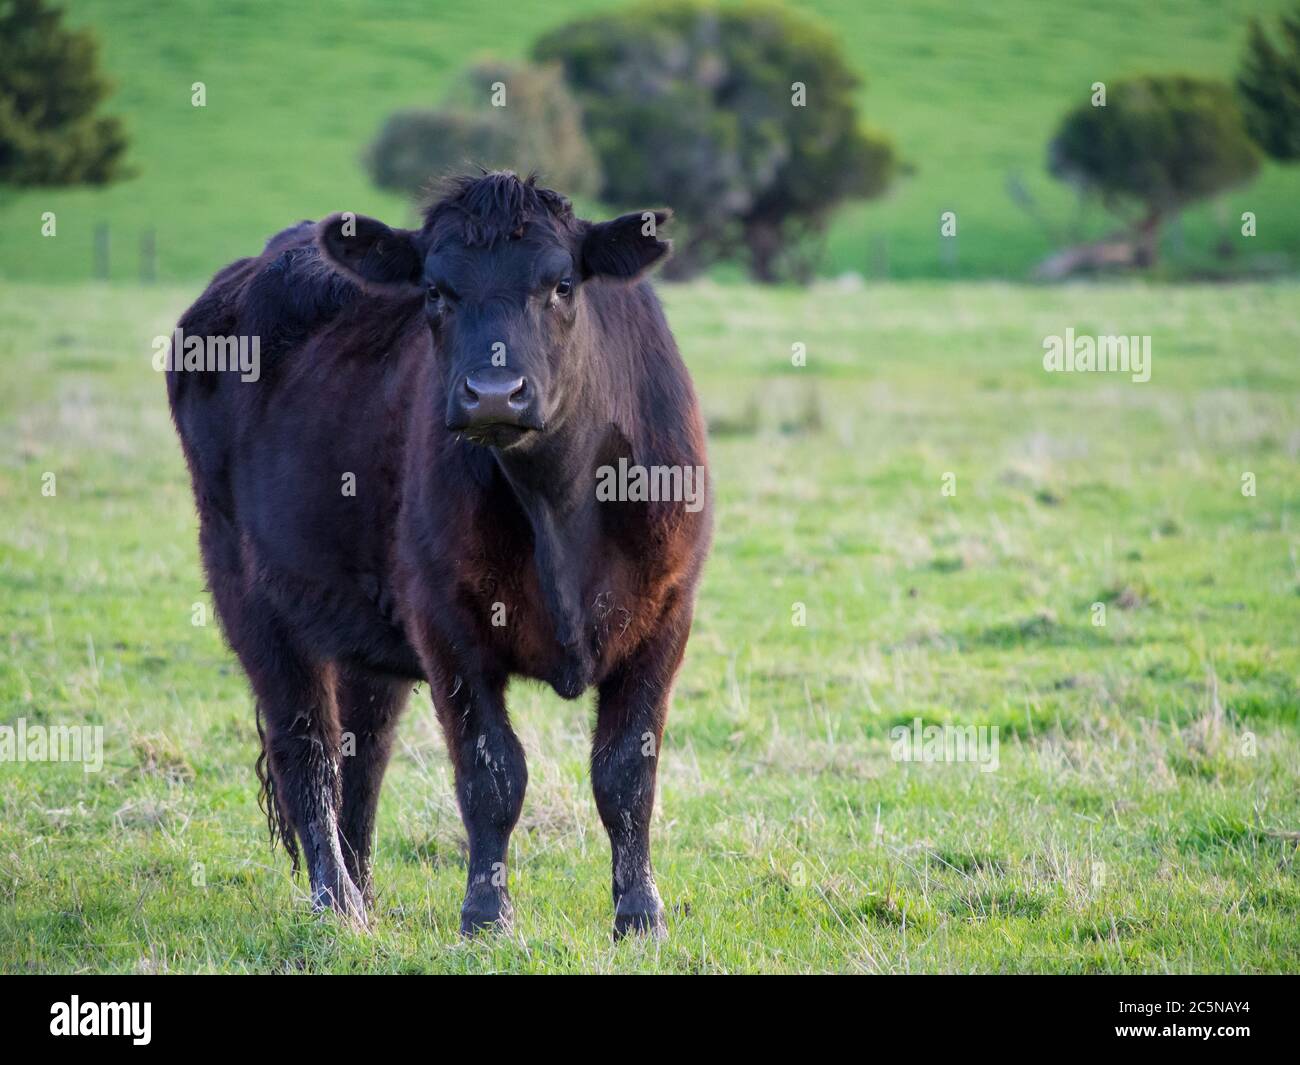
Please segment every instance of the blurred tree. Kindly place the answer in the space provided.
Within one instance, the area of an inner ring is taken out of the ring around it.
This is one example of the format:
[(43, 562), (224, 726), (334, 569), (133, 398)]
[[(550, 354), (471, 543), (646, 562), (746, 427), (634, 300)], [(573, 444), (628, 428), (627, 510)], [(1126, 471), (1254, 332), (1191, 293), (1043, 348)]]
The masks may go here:
[(1236, 89), (1243, 108), (1247, 130), (1264, 152), (1280, 162), (1293, 162), (1300, 158), (1300, 8), (1280, 18), (1281, 46), (1275, 45), (1258, 19), (1252, 17), (1247, 47), (1236, 80)]
[(1066, 116), (1049, 149), (1049, 168), (1053, 175), (1099, 197), (1113, 211), (1137, 204), (1142, 213), (1133, 226), (1136, 266), (1150, 266), (1157, 260), (1161, 226), (1186, 206), (1253, 179), (1260, 166), (1260, 155), (1245, 130), (1241, 113), (1229, 85), (1186, 76), (1148, 76), (1110, 85), (1104, 107), (1085, 102)]
[(98, 70), (98, 45), (93, 33), (63, 27), (63, 11), (47, 6), (44, 0), (0, 0), (0, 184), (16, 186), (104, 185), (127, 175), (122, 158), (128, 142), (118, 118), (94, 116), (94, 112), (112, 88)]
[(547, 183), (571, 195), (594, 196), (601, 186), (600, 165), (584, 134), (578, 105), (566, 86), (559, 67), (484, 60), (467, 69), (441, 110), (406, 110), (390, 116), (366, 154), (366, 165), (373, 181), (381, 187), (411, 195), (422, 193), (437, 178), (475, 166), (539, 172)]
[(897, 169), (891, 143), (862, 125), (855, 103), (860, 81), (847, 65), (834, 35), (786, 10), (757, 3), (726, 4), (682, 0), (665, 5), (643, 6), (562, 26), (537, 42), (535, 58), (559, 61), (584, 110), (587, 132), (604, 168), (603, 198), (619, 206), (671, 205), (680, 222), (670, 274), (685, 277), (724, 257), (743, 250), (755, 278), (764, 281), (809, 274), (811, 265), (804, 253), (842, 201), (880, 195)]

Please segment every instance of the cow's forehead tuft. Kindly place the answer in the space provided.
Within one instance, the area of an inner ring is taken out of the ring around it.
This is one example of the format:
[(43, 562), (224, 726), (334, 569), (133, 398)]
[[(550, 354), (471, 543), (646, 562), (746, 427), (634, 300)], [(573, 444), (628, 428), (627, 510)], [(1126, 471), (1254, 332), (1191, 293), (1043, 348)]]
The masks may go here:
[(468, 246), (491, 246), (501, 241), (528, 239), (546, 234), (559, 237), (575, 225), (570, 202), (560, 194), (537, 185), (535, 174), (523, 180), (511, 171), (495, 171), (472, 177), (460, 177), (448, 182), (426, 212), (424, 230), (436, 243), (448, 238)]

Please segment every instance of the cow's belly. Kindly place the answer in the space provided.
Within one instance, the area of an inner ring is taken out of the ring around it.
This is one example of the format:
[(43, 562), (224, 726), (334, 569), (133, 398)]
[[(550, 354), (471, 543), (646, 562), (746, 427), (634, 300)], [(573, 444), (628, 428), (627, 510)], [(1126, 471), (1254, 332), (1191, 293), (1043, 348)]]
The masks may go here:
[(257, 582), (276, 613), (292, 631), (296, 640), (315, 658), (415, 680), (424, 679), (420, 660), (390, 608), (386, 590), (365, 575), (359, 579), (339, 573), (319, 579), (304, 576), (300, 571), (262, 565), (257, 568)]

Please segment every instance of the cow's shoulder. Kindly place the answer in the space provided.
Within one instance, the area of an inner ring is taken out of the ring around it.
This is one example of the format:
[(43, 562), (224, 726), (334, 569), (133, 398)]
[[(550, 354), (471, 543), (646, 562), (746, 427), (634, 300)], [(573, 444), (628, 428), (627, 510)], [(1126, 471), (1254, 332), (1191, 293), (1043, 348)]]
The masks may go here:
[(272, 237), (243, 289), (239, 302), (240, 326), (250, 335), (259, 335), (263, 357), (273, 357), (297, 346), (312, 334), (328, 325), (361, 299), (360, 288), (324, 260), (314, 241), (315, 224), (303, 222)]

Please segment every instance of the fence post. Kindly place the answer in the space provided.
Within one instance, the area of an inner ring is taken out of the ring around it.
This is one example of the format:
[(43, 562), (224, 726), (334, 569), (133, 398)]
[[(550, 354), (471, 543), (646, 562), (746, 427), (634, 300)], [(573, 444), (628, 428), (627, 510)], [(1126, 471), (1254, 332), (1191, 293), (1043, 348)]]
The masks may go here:
[(95, 278), (108, 281), (110, 273), (110, 234), (108, 222), (101, 222), (96, 225), (94, 236), (94, 260)]
[(939, 239), (939, 258), (944, 269), (950, 276), (956, 272), (958, 261), (958, 239), (955, 229), (952, 234), (946, 236), (941, 232)]
[(888, 280), (890, 271), (889, 256), (889, 235), (877, 235), (872, 242), (872, 256), (874, 272), (877, 278), (881, 280)]
[(1186, 247), (1185, 234), (1181, 215), (1177, 215), (1168, 226), (1168, 232), (1169, 236), (1168, 243), (1171, 258), (1177, 262), (1185, 260)]
[(152, 227), (142, 232), (140, 246), (140, 278), (143, 283), (154, 283), (157, 279), (156, 234)]

